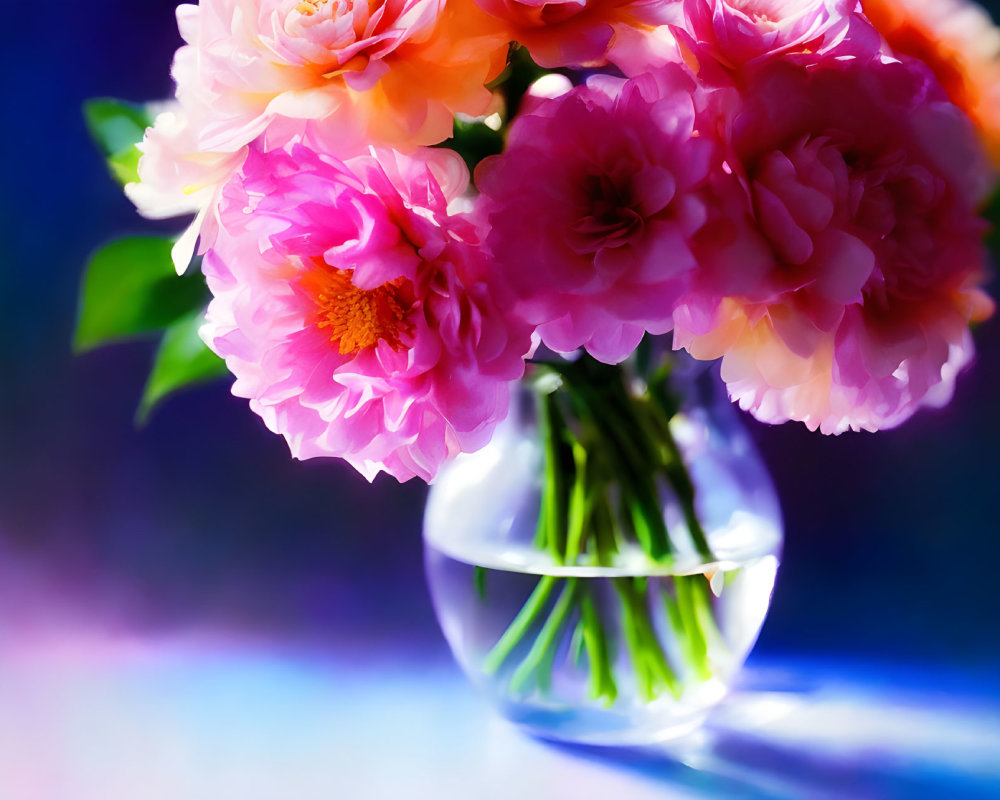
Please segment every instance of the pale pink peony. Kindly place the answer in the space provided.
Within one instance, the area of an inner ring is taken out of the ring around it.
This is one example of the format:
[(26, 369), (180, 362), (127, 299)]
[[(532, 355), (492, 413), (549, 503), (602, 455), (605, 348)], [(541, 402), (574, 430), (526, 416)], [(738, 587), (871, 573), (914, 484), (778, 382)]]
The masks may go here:
[(537, 327), (543, 343), (555, 351), (568, 352), (584, 346), (595, 358), (611, 363), (623, 360), (634, 348), (645, 331), (662, 333), (670, 329), (673, 308), (697, 263), (687, 242), (709, 215), (711, 202), (702, 191), (719, 153), (710, 138), (695, 135), (696, 88), (688, 73), (675, 64), (657, 74), (626, 81), (609, 77), (597, 78), (556, 98), (532, 98), (512, 125), (506, 152), (482, 163), (475, 174), (481, 194), (481, 209), (491, 229), (486, 241), (497, 262), (497, 269), (517, 297), (519, 311)]
[(237, 377), (232, 393), (246, 398), (271, 430), (284, 435), (295, 457), (341, 456), (371, 480), (382, 469), (402, 481), (415, 476), (431, 481), (445, 459), (483, 446), (507, 411), (509, 382), (522, 376), (531, 329), (508, 313), (501, 293), (487, 284), (489, 266), (472, 223), (447, 214), (447, 204), (468, 185), (468, 173), (458, 156), (446, 150), (419, 151), (408, 157), (387, 149), (343, 162), (300, 146), (265, 153), (253, 146), (241, 171), (224, 189), (217, 240), (205, 256), (204, 267), (213, 296), (201, 335)]
[(608, 63), (610, 52), (620, 38), (635, 40), (658, 27), (680, 20), (680, 0), (529, 0), (474, 0), (480, 7), (501, 22), (509, 38), (526, 47), (536, 63), (547, 68), (578, 66), (602, 66)]
[(196, 128), (178, 102), (172, 102), (160, 111), (138, 147), (143, 153), (139, 161), (139, 181), (125, 185), (125, 193), (143, 216), (154, 220), (189, 214), (196, 215), (173, 247), (172, 257), (178, 272), (183, 273), (191, 261), (199, 235), (203, 235), (203, 245), (209, 245), (215, 226), (214, 210), (223, 184), (238, 170), (246, 156), (247, 147), (231, 152), (205, 153), (198, 151)]
[(728, 161), (743, 190), (746, 211), (757, 226), (704, 244), (713, 256), (699, 274), (697, 287), (675, 313), (675, 344), (706, 360), (723, 356), (722, 373), (733, 398), (763, 421), (780, 422), (793, 418), (825, 432), (893, 427), (909, 417), (921, 405), (938, 405), (951, 397), (956, 373), (972, 356), (968, 322), (988, 314), (992, 305), (978, 287), (984, 274), (983, 223), (976, 215), (985, 183), (984, 161), (968, 119), (948, 101), (922, 64), (876, 60), (821, 61), (807, 66), (781, 60), (748, 77), (743, 103), (727, 122), (730, 134)]

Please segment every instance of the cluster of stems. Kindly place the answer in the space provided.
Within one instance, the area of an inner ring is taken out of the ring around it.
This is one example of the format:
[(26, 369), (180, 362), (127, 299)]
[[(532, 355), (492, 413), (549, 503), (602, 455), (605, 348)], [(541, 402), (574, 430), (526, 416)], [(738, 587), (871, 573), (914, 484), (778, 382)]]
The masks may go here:
[[(546, 362), (536, 365), (535, 385), (544, 467), (535, 546), (544, 550), (558, 567), (614, 567), (622, 550), (640, 548), (649, 562), (648, 575), (671, 574), (677, 548), (663, 516), (665, 489), (677, 500), (691, 543), (706, 565), (714, 559), (695, 507), (695, 488), (669, 424), (679, 408), (669, 389), (669, 365), (644, 375), (638, 390), (628, 382), (624, 369), (583, 357), (575, 361)], [(597, 582), (583, 577), (542, 575), (527, 601), (484, 660), (484, 670), (492, 675), (509, 666), (511, 691), (517, 694), (549, 691), (555, 659), (566, 636), (570, 636), (568, 656), (578, 665), (588, 664), (590, 698), (612, 704), (619, 695), (616, 647), (625, 645), (639, 697), (647, 703), (668, 692), (676, 699), (683, 691), (683, 680), (664, 647), (654, 621), (653, 606), (660, 602), (684, 662), (684, 674), (703, 680), (710, 678), (709, 637), (718, 634), (712, 611), (709, 583), (703, 573), (691, 575), (671, 575), (668, 587), (654, 578), (627, 576), (609, 577), (618, 601), (614, 626), (594, 594)], [(621, 643), (611, 632), (621, 630)], [(521, 660), (513, 667), (515, 652)]]

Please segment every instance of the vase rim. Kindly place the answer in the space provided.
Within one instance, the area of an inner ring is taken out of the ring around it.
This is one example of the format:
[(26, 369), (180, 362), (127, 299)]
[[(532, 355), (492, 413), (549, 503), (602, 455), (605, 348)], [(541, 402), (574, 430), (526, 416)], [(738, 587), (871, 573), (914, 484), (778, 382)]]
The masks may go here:
[(456, 547), (454, 542), (444, 541), (425, 532), (426, 545), (454, 559), (474, 566), (510, 572), (571, 578), (658, 577), (711, 574), (719, 570), (725, 572), (768, 557), (780, 558), (783, 537), (780, 530), (763, 531), (751, 542), (744, 541), (740, 548), (717, 548), (714, 559), (706, 559), (695, 553), (678, 553), (657, 563), (636, 547), (619, 553), (614, 565), (579, 564), (558, 564), (546, 552), (512, 543), (507, 547)]

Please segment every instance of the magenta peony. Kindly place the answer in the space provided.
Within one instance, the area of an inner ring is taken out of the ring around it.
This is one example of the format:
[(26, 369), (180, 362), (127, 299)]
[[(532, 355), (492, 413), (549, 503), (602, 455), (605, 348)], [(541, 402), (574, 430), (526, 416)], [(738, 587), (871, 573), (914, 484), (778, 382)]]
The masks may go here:
[(724, 122), (729, 134), (727, 160), (742, 189), (746, 212), (755, 225), (727, 238), (716, 235), (710, 244), (714, 257), (699, 274), (696, 288), (675, 315), (675, 343), (701, 359), (723, 357), (722, 372), (733, 397), (763, 421), (778, 422), (795, 419), (826, 432), (893, 427), (909, 417), (919, 406), (940, 404), (950, 398), (956, 373), (972, 356), (968, 323), (989, 313), (991, 303), (978, 288), (984, 277), (983, 223), (977, 215), (988, 173), (969, 120), (947, 100), (929, 72), (919, 62), (819, 60), (809, 66), (780, 60), (746, 75), (742, 102)]
[(497, 269), (518, 299), (518, 308), (537, 328), (544, 344), (564, 353), (584, 346), (594, 357), (611, 364), (622, 360), (633, 350), (645, 331), (662, 333), (670, 329), (673, 308), (697, 265), (688, 242), (709, 216), (711, 203), (703, 192), (714, 164), (721, 164), (714, 141), (696, 134), (696, 88), (687, 72), (675, 64), (657, 73), (626, 81), (608, 77), (594, 79), (556, 98), (532, 99), (514, 121), (505, 153), (481, 163), (475, 177), (482, 194), (481, 211), (491, 228), (486, 241), (497, 262)]
[(241, 171), (223, 190), (218, 236), (203, 263), (213, 295), (202, 336), (236, 376), (233, 393), (247, 398), (270, 429), (284, 435), (295, 457), (340, 456), (370, 479), (382, 469), (401, 480), (417, 476), (430, 481), (445, 458), (483, 446), (507, 411), (509, 382), (522, 376), (530, 329), (504, 311), (503, 297), (486, 283), (489, 269), (472, 223), (447, 213), (447, 204), (467, 186), (468, 172), (456, 154), (445, 150), (422, 151), (407, 157), (386, 149), (342, 162), (300, 146), (266, 153), (253, 147)]

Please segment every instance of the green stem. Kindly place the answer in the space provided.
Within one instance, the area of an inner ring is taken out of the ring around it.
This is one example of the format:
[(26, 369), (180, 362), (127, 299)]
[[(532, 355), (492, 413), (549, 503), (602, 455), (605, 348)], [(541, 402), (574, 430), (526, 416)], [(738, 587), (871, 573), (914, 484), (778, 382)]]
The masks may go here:
[(594, 512), (591, 517), (593, 528), (593, 539), (597, 564), (603, 566), (608, 566), (613, 563), (614, 555), (619, 549), (619, 545), (615, 523), (606, 486), (602, 491), (601, 502), (595, 502)]
[(700, 523), (695, 505), (695, 489), (685, 462), (668, 424), (665, 430), (664, 442), (669, 449), (672, 458), (665, 470), (680, 504), (690, 536), (698, 552), (707, 563), (714, 562), (716, 558), (708, 542), (707, 537)]
[(604, 698), (607, 705), (611, 705), (617, 697), (618, 692), (611, 667), (608, 642), (594, 603), (590, 595), (585, 595), (581, 603), (581, 620), (583, 627), (583, 641), (590, 661), (589, 688), (588, 694), (593, 700)]
[[(556, 565), (587, 563), (610, 567), (621, 548), (634, 541), (654, 561), (662, 564), (675, 550), (664, 518), (660, 489), (668, 483), (678, 500), (694, 546), (707, 561), (715, 560), (695, 509), (695, 487), (670, 428), (674, 405), (666, 388), (666, 371), (661, 370), (648, 381), (647, 399), (631, 397), (621, 369), (586, 358), (545, 365), (563, 379), (559, 390), (538, 394), (539, 425), (544, 457), (544, 481), (535, 544), (548, 552)], [(619, 695), (614, 669), (614, 640), (608, 638), (606, 621), (588, 587), (576, 579), (543, 575), (514, 620), (484, 659), (484, 672), (495, 675), (530, 634), (534, 637), (529, 650), (510, 676), (510, 690), (524, 693), (532, 684), (541, 692), (549, 691), (554, 662), (568, 636), (570, 660), (579, 666), (586, 652), (588, 664), (588, 697), (611, 704)], [(710, 599), (698, 582), (701, 576), (679, 576), (674, 579), (676, 597), (645, 578), (610, 578), (620, 600), (621, 630), (641, 699), (650, 702), (668, 690), (676, 699), (684, 688), (657, 634), (651, 603), (659, 591), (687, 673), (704, 680), (711, 676), (707, 637), (717, 634)], [(563, 410), (571, 407), (576, 416), (569, 425)], [(614, 512), (620, 502), (621, 518)]]
[(622, 631), (635, 674), (639, 695), (646, 702), (650, 702), (655, 696), (653, 685), (653, 679), (644, 651), (643, 643), (636, 627), (634, 609), (625, 587), (629, 579), (615, 579), (615, 586), (620, 595), (622, 608)]
[(707, 640), (701, 625), (701, 620), (697, 608), (698, 601), (696, 581), (704, 581), (703, 576), (677, 576), (674, 581), (677, 595), (677, 609), (680, 625), (679, 629), (684, 635), (680, 637), (690, 665), (699, 679), (703, 681), (711, 678), (712, 672), (708, 657)]
[(691, 576), (693, 581), (692, 604), (697, 622), (706, 643), (706, 652), (711, 644), (724, 647), (724, 641), (718, 627), (713, 608), (713, 594), (707, 576)]
[(649, 417), (665, 450), (664, 465), (665, 474), (672, 487), (680, 505), (689, 534), (696, 549), (707, 564), (716, 560), (700, 522), (695, 505), (695, 488), (685, 461), (670, 427), (671, 405), (661, 384), (650, 383)]
[(585, 634), (585, 624), (582, 615), (574, 628), (570, 644), (570, 657), (573, 664), (577, 667), (581, 665), (586, 647)]
[(680, 696), (682, 687), (677, 675), (671, 667), (661, 646), (651, 619), (650, 608), (648, 604), (648, 589), (645, 579), (616, 579), (616, 585), (623, 602), (623, 619), (626, 638), (637, 674), (641, 679), (639, 685), (641, 697), (648, 702), (656, 698), (661, 684), (667, 688), (675, 698)]
[(487, 571), (483, 566), (476, 565), (474, 568), (474, 582), (477, 595), (481, 601), (486, 601), (486, 581)]
[(624, 387), (620, 373), (617, 369), (612, 376), (601, 374), (601, 380), (606, 382), (599, 390), (588, 383), (572, 370), (564, 372), (565, 384), (584, 420), (595, 433), (596, 445), (610, 461), (628, 507), (628, 515), (639, 544), (652, 559), (659, 562), (673, 550), (660, 506), (659, 495), (653, 475), (656, 467), (654, 456), (645, 437), (635, 425), (627, 423), (631, 419), (634, 423), (635, 409), (623, 410), (613, 398), (620, 391), (624, 397)]
[(546, 667), (550, 670), (557, 642), (556, 638), (573, 608), (575, 598), (577, 578), (565, 579), (565, 585), (548, 618), (544, 624), (527, 656), (514, 672), (511, 679), (511, 689), (516, 692), (523, 691), (533, 674), (537, 669), (536, 679), (543, 690), (548, 686), (549, 676)]
[(496, 673), (535, 622), (545, 605), (557, 581), (556, 577), (549, 575), (543, 575), (539, 582), (518, 614), (497, 643), (486, 656), (483, 663), (483, 669), (488, 674)]
[(536, 533), (536, 538), (547, 544), (551, 556), (557, 564), (563, 564), (563, 549), (567, 526), (568, 484), (566, 477), (564, 451), (567, 447), (565, 440), (566, 426), (553, 392), (539, 395), (540, 427), (544, 450), (545, 474), (539, 520), (539, 529)]
[(575, 564), (581, 552), (585, 534), (585, 529), (594, 500), (590, 497), (587, 464), (587, 450), (575, 440), (572, 445), (572, 452), (575, 468), (575, 481), (570, 492), (567, 515), (567, 527), (565, 561), (568, 564)]

